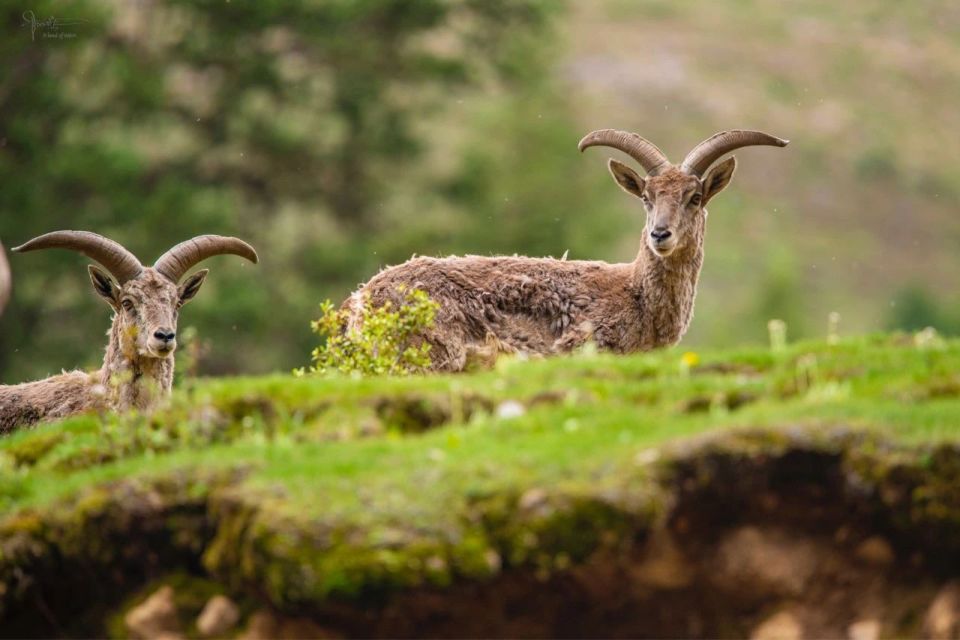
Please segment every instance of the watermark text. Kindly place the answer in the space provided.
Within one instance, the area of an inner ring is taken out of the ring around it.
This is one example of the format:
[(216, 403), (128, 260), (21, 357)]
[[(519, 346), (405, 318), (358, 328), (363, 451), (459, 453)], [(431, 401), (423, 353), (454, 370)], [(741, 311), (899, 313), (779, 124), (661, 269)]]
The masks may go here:
[(77, 26), (84, 23), (84, 20), (62, 20), (52, 16), (45, 18), (38, 18), (32, 10), (28, 10), (23, 13), (21, 27), (29, 28), (31, 35), (31, 39), (35, 41), (37, 38), (58, 40), (71, 39), (78, 37), (76, 32), (69, 28)]

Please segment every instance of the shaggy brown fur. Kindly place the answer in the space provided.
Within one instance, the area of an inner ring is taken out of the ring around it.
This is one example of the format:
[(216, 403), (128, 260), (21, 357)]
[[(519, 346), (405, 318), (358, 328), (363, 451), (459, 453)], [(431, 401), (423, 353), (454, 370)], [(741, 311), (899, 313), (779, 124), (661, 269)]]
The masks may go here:
[(4, 387), (0, 386), (0, 435), (11, 432), (20, 427), (31, 425), (43, 421), (65, 417), (93, 409), (106, 408), (106, 388), (98, 384), (98, 372), (71, 371), (39, 381)]
[(170, 394), (173, 378), (175, 341), (158, 340), (154, 334), (158, 331), (175, 334), (179, 308), (196, 294), (207, 273), (203, 269), (178, 286), (151, 268), (145, 268), (138, 277), (120, 286), (103, 271), (91, 265), (90, 272), (95, 289), (113, 308), (114, 314), (103, 364), (99, 371), (90, 373), (78, 371), (68, 372), (39, 381), (9, 386), (0, 386), (0, 434), (41, 421), (61, 418), (88, 410), (143, 410), (152, 406), (157, 399)]
[(102, 368), (96, 373), (71, 372), (39, 381), (13, 386), (0, 386), (0, 434), (40, 421), (59, 418), (90, 409), (145, 410), (170, 393), (173, 379), (176, 329), (180, 307), (196, 295), (208, 272), (205, 268), (184, 279), (185, 274), (201, 261), (216, 255), (238, 255), (254, 263), (259, 260), (252, 246), (236, 238), (211, 235), (196, 236), (175, 246), (160, 257), (152, 267), (144, 267), (134, 255), (115, 241), (87, 231), (54, 231), (33, 239), (13, 250), (21, 252), (58, 248), (77, 251), (101, 263), (108, 271), (90, 265), (89, 272), (95, 291), (113, 308), (114, 314)]
[(402, 304), (401, 285), (424, 290), (441, 305), (434, 327), (422, 336), (430, 345), (434, 370), (459, 371), (475, 358), (489, 360), (489, 349), (507, 353), (550, 354), (569, 351), (593, 339), (600, 348), (622, 354), (676, 344), (684, 334), (692, 317), (697, 283), (703, 259), (703, 245), (707, 202), (728, 184), (736, 164), (732, 157), (715, 168), (702, 180), (673, 166), (645, 179), (623, 164), (611, 159), (610, 172), (625, 191), (642, 199), (647, 213), (643, 244), (635, 261), (626, 264), (519, 257), (479, 257), (417, 258), (382, 271), (351, 296), (344, 304), (351, 311), (351, 328), (359, 322), (358, 308), (367, 296), (373, 306)]

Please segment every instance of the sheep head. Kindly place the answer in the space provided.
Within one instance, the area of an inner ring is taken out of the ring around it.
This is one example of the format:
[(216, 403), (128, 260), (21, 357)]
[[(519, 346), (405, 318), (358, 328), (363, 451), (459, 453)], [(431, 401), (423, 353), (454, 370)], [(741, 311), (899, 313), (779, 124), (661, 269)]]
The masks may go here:
[(736, 166), (736, 159), (732, 157), (709, 169), (720, 157), (738, 148), (756, 145), (785, 147), (789, 142), (761, 132), (736, 130), (717, 133), (698, 145), (688, 153), (680, 165), (673, 165), (661, 150), (637, 134), (611, 129), (593, 131), (579, 142), (580, 151), (593, 146), (606, 146), (625, 152), (640, 164), (647, 174), (645, 178), (623, 163), (613, 159), (607, 161), (610, 171), (618, 185), (627, 192), (641, 199), (647, 214), (645, 243), (655, 255), (664, 258), (697, 242), (702, 238), (706, 215), (705, 205), (729, 184)]
[(61, 248), (77, 251), (100, 263), (104, 268), (93, 265), (88, 267), (94, 290), (115, 310), (114, 322), (120, 336), (122, 349), (128, 358), (166, 358), (172, 356), (176, 347), (176, 333), (179, 309), (196, 295), (209, 272), (205, 268), (180, 281), (184, 275), (199, 262), (214, 255), (227, 254), (239, 255), (255, 263), (259, 260), (252, 246), (236, 238), (207, 235), (197, 237), (177, 245), (160, 257), (152, 267), (144, 267), (134, 255), (117, 242), (94, 233), (82, 231), (56, 231), (35, 238), (12, 250), (19, 252), (53, 248)]

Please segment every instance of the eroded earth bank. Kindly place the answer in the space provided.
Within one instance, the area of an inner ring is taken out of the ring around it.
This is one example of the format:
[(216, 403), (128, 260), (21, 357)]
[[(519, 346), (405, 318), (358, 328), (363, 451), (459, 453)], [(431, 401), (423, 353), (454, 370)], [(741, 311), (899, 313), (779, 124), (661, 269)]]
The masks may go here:
[[(703, 438), (659, 451), (650, 449), (634, 477), (592, 492), (532, 489), (516, 495), (478, 495), (455, 531), (387, 530), (376, 540), (315, 522), (309, 527), (271, 517), (269, 503), (231, 490), (242, 469), (212, 475), (186, 470), (152, 482), (119, 480), (91, 489), (54, 510), (22, 513), (3, 522), (0, 564), (3, 636), (102, 635), (162, 636), (238, 635), (244, 637), (489, 636), (512, 637), (956, 637), (960, 629), (960, 449), (955, 445), (911, 448), (887, 444), (874, 435), (839, 428), (747, 431)], [(196, 619), (213, 598), (203, 624)]]

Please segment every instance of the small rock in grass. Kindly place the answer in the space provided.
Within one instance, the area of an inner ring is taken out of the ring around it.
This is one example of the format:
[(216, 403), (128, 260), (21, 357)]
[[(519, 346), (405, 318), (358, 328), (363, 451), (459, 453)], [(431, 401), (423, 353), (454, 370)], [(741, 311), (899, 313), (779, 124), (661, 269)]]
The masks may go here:
[(517, 418), (523, 416), (526, 412), (524, 405), (517, 401), (513, 400), (507, 400), (498, 405), (496, 409), (496, 417), (504, 420)]
[(879, 640), (881, 629), (881, 623), (875, 619), (863, 619), (852, 623), (848, 628), (847, 633), (849, 640)]
[(951, 581), (942, 588), (932, 602), (925, 616), (924, 623), (924, 629), (926, 637), (937, 640), (960, 637), (960, 581)]
[(883, 538), (879, 536), (871, 536), (862, 542), (856, 549), (856, 556), (861, 560), (867, 563), (880, 566), (885, 566), (891, 564), (895, 558), (894, 552), (890, 544)]
[(140, 604), (130, 610), (124, 618), (125, 625), (132, 638), (140, 640), (151, 640), (161, 637), (180, 637), (179, 624), (172, 586), (167, 585), (160, 588)]
[(203, 636), (208, 637), (222, 636), (233, 628), (239, 620), (240, 614), (238, 607), (232, 600), (222, 595), (216, 595), (207, 602), (197, 620), (197, 629)]
[(792, 613), (788, 611), (780, 611), (764, 621), (753, 630), (750, 636), (751, 640), (800, 640), (803, 636), (802, 626), (796, 616)]
[(650, 448), (648, 449), (644, 449), (638, 452), (635, 456), (634, 461), (638, 466), (642, 466), (654, 463), (660, 458), (660, 451)]
[(374, 417), (368, 417), (360, 423), (358, 431), (359, 435), (363, 437), (369, 437), (378, 436), (384, 434), (385, 432), (384, 426), (380, 420)]

